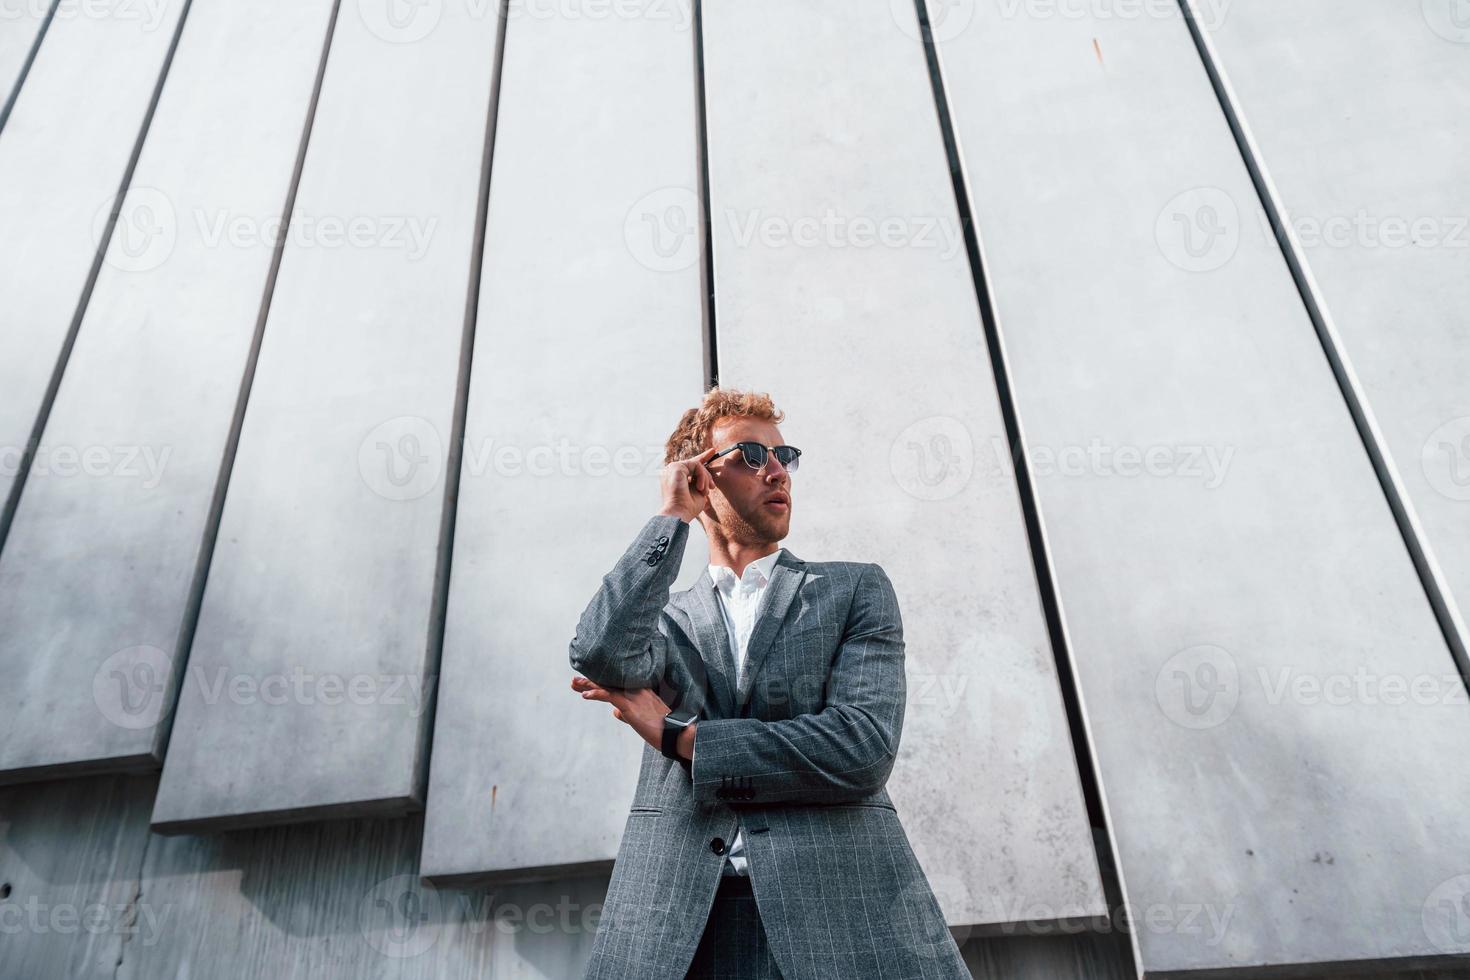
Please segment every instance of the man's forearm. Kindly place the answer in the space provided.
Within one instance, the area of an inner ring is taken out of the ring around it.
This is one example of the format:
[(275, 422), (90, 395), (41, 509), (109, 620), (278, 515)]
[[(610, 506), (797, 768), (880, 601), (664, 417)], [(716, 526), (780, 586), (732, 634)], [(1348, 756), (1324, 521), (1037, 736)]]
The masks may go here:
[(659, 619), (680, 566), (690, 526), (677, 516), (660, 513), (649, 519), (611, 571), (603, 576), (601, 585), (582, 614), (568, 650), (571, 667), (602, 686), (622, 688), (656, 687), (663, 673), (666, 641), (659, 629)]

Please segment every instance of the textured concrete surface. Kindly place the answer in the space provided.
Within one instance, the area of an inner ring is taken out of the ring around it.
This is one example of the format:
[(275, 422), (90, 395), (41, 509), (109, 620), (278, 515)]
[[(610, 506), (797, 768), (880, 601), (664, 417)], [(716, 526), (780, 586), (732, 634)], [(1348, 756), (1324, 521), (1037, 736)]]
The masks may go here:
[(1047, 16), (997, 2), (980, 4), (971, 23), (946, 27), (942, 61), (1024, 427), (1126, 903), (1152, 921), (1134, 935), (1140, 968), (1149, 976), (1278, 968), (1332, 976), (1383, 957), (1436, 959), (1470, 951), (1460, 900), (1470, 835), (1460, 802), (1470, 791), (1470, 711), (1450, 654), (1281, 253), (1248, 207), (1253, 187), (1181, 15)]
[(0, 563), (0, 674), (19, 680), (0, 689), (0, 782), (77, 771), (159, 767), (170, 713), (187, 657), (191, 606), (209, 546), (208, 523), (273, 260), (273, 242), (259, 230), (284, 212), (333, 5), (327, 0), (281, 0), (244, 7), (224, 0), (195, 0), (45, 430)]
[[(0, 788), (0, 917), (0, 976), (40, 980), (155, 980), (162, 977), (231, 980), (247, 977), (406, 980), (440, 978), (529, 977), (573, 980), (581, 974), (601, 913), (608, 880), (604, 874), (501, 887), (443, 888), (420, 882), (417, 861), (423, 818), (354, 819), (281, 827), (244, 829), (200, 837), (150, 835), (146, 821), (156, 776), (107, 776)], [(1130, 974), (1123, 934), (1108, 933), (957, 939), (974, 976), (983, 980), (1120, 980)]]
[(446, 464), (453, 428), (499, 23), (498, 10), (466, 1), (435, 6), (406, 21), (384, 17), (380, 6), (348, 4), (338, 20), (296, 201), (300, 217), (286, 246), (267, 322), (189, 664), (198, 682), (182, 687), (154, 817), (155, 824), (174, 830), (331, 815), (398, 813), (422, 805), (439, 630)]
[[(698, 185), (693, 35), (685, 2), (649, 8), (646, 17), (521, 17), (508, 23), (482, 279), (425, 831), (423, 873), (439, 880), (479, 877), (559, 876), (612, 866), (632, 798), (644, 743), (603, 704), (585, 702), (571, 689), (567, 650), (579, 616), (609, 569), (657, 509), (664, 442), (684, 412), (702, 397), (704, 330), (694, 190)], [(708, 561), (708, 546), (697, 524), (692, 527), (678, 590), (688, 586)]]
[[(0, 534), (16, 488), (22, 450), (48, 401), (48, 389), (89, 283), (103, 232), (127, 170), (186, 0), (161, 0), (146, 7), (134, 6), (131, 17), (99, 3), (101, 13), (81, 17), (73, 3), (70, 15), (54, 20), (18, 94), (0, 140), (0, 211), (6, 232), (0, 242)], [(33, 14), (13, 19), (7, 12), (4, 32), (33, 37)], [(0, 86), (14, 86), (14, 76), (0, 77)]]
[(1470, 211), (1462, 169), (1470, 147), (1470, 9), (1456, 2), (1338, 4), (1323, 0), (1276, 4), (1259, 0), (1238, 0), (1208, 31), (1215, 57), (1277, 194), (1293, 241), (1305, 262), (1325, 323), (1386, 458), (1396, 496), (1402, 501), (1463, 651), (1470, 643), (1464, 612), (1470, 604), (1470, 348)]

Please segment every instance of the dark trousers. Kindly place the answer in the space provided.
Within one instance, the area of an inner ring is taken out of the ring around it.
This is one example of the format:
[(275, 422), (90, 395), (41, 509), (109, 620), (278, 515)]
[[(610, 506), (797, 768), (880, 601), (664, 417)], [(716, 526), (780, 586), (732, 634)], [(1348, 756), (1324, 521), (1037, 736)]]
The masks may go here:
[(685, 980), (782, 980), (782, 976), (771, 953), (748, 876), (723, 876), (700, 941)]

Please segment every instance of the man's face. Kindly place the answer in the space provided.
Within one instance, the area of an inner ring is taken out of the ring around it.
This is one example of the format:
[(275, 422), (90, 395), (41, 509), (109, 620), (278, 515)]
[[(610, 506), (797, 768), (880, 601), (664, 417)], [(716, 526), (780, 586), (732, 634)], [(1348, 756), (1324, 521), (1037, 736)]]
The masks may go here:
[[(738, 448), (707, 465), (716, 483), (715, 491), (710, 494), (708, 506), (729, 539), (749, 544), (779, 542), (788, 536), (792, 509), (791, 479), (789, 471), (768, 451), (765, 465), (758, 471), (749, 466)], [(779, 429), (769, 421), (743, 418), (717, 420), (711, 431), (711, 445), (718, 451), (733, 447), (741, 441), (753, 441), (768, 447), (784, 444)], [(784, 497), (784, 505), (772, 501), (772, 496)]]

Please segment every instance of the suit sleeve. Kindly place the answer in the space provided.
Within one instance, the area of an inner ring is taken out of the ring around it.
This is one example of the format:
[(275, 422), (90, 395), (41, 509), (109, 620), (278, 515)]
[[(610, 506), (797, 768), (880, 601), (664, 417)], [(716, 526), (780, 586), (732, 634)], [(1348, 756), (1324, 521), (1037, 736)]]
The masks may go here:
[(676, 516), (656, 515), (649, 519), (603, 581), (582, 614), (568, 649), (572, 668), (601, 686), (631, 689), (659, 687), (667, 664), (670, 639), (664, 631), (662, 611), (670, 599), (670, 589), (678, 575), (690, 525)]
[(773, 722), (750, 718), (708, 719), (697, 722), (692, 764), (693, 794), (698, 802), (722, 800), (721, 789), (732, 784), (743, 789), (742, 802), (836, 803), (863, 800), (885, 786), (899, 747), (906, 697), (902, 626), (896, 594), (886, 572), (877, 564), (868, 564), (858, 580), (840, 646), (834, 658), (829, 679), (831, 693), (822, 711)]

